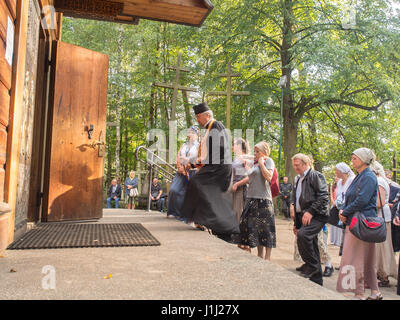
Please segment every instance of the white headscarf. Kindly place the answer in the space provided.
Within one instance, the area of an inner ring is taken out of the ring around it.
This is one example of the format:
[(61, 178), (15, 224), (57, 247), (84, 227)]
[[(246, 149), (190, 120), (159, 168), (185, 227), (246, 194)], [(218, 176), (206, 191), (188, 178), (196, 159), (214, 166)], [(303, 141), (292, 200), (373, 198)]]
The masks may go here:
[(355, 155), (362, 161), (366, 164), (369, 165), (373, 162), (375, 161), (376, 157), (374, 153), (371, 149), (365, 148), (358, 148), (360, 149), (356, 149), (353, 153)]
[(383, 166), (377, 161), (374, 161), (370, 166), (371, 171), (373, 171), (376, 175), (385, 179), (386, 181), (386, 178)]
[(348, 174), (350, 178), (351, 177), (355, 176), (354, 172), (351, 169), (346, 163), (342, 162), (339, 162), (335, 167), (337, 170), (344, 174)]

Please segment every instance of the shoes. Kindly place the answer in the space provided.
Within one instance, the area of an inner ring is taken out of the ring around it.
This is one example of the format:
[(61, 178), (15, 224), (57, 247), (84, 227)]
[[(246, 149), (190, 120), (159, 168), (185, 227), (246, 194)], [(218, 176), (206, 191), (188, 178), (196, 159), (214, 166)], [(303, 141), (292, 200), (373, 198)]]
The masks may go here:
[(378, 294), (374, 294), (369, 296), (366, 300), (383, 300), (383, 297), (381, 293), (379, 292)]
[(355, 296), (350, 300), (366, 300), (364, 297), (356, 296)]
[(378, 286), (381, 287), (390, 287), (390, 283), (389, 280), (381, 280), (378, 282)]
[(296, 271), (302, 272), (305, 271), (306, 265), (307, 264), (303, 264), (302, 266), (296, 268)]
[(320, 270), (317, 269), (317, 270), (305, 272), (301, 272), (301, 274), (300, 275), (305, 278), (311, 278), (321, 272), (320, 271)]
[(325, 277), (330, 277), (334, 271), (334, 268), (332, 267), (325, 267), (325, 269), (323, 275)]

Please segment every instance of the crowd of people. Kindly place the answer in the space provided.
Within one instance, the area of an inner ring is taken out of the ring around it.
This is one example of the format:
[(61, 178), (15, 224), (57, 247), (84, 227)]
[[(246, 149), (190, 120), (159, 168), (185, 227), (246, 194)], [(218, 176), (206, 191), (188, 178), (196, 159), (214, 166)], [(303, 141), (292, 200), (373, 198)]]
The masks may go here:
[[(292, 156), (292, 166), (297, 175), (292, 182), (285, 176), (280, 186), (279, 198), (283, 215), (288, 220), (293, 220), (293, 232), (295, 236), (295, 256), (304, 263), (296, 269), (302, 276), (322, 286), (324, 277), (330, 277), (334, 271), (328, 249), (328, 233), (332, 244), (340, 247), (339, 254), (341, 258), (337, 283), (337, 292), (354, 292), (354, 299), (379, 300), (383, 298), (379, 288), (390, 286), (389, 276), (398, 279), (399, 270), (395, 260), (395, 251), (399, 251), (400, 209), (400, 186), (391, 180), (390, 172), (386, 172), (371, 149), (360, 148), (352, 152), (351, 167), (343, 161), (335, 166), (335, 183), (329, 188), (325, 176), (314, 168), (311, 157), (300, 153)], [(222, 123), (215, 119), (206, 102), (193, 107), (197, 122), (206, 131), (202, 138), (198, 126), (192, 126), (188, 131), (187, 140), (179, 150), (176, 161), (177, 173), (172, 182), (168, 196), (167, 217), (174, 217), (198, 229), (204, 230), (247, 251), (256, 248), (259, 258), (271, 260), (272, 249), (276, 247), (276, 229), (272, 186), (277, 178), (274, 162), (270, 156), (270, 146), (263, 140), (254, 145), (254, 155), (250, 154), (248, 143), (242, 138), (234, 140), (232, 148), (235, 156), (232, 162), (226, 160), (230, 157), (227, 133)], [(377, 243), (358, 238), (351, 230), (361, 216), (372, 230), (377, 222), (367, 223), (369, 218), (379, 217), (386, 230), (386, 241)], [(161, 191), (156, 181), (152, 184), (151, 197), (162, 210)], [(131, 176), (125, 182), (126, 194), (132, 194), (132, 189), (137, 187), (137, 181)], [(119, 190), (114, 185), (109, 188), (109, 202)], [(372, 292), (368, 297), (363, 297), (367, 288)]]
[[(303, 264), (296, 269), (301, 276), (323, 286), (323, 277), (330, 277), (334, 270), (328, 250), (328, 224), (331, 243), (340, 247), (341, 261), (337, 283), (338, 292), (354, 292), (354, 299), (365, 299), (364, 295), (365, 289), (369, 288), (372, 292), (366, 299), (379, 301), (383, 298), (379, 288), (389, 286), (389, 277), (398, 278), (398, 268), (395, 259), (394, 242), (399, 243), (397, 232), (392, 240), (392, 227), (400, 226), (399, 213), (400, 188), (386, 176), (383, 168), (370, 149), (360, 148), (353, 152), (351, 160), (352, 168), (342, 161), (335, 166), (336, 183), (330, 189), (323, 174), (313, 169), (312, 158), (304, 154), (297, 154), (292, 157), (292, 165), (297, 174), (292, 184), (286, 176), (280, 186), (280, 198), (282, 211), (286, 219), (294, 221), (293, 231), (296, 239), (296, 248)], [(169, 208), (173, 207), (169, 214), (187, 218), (184, 222), (203, 227), (222, 239), (238, 245), (241, 249), (249, 251), (253, 248), (257, 248), (258, 256), (270, 261), (272, 249), (276, 247), (276, 228), (271, 187), (275, 166), (274, 162), (270, 157), (270, 147), (265, 141), (261, 141), (254, 146), (254, 156), (250, 155), (247, 142), (243, 139), (236, 139), (233, 143), (234, 159), (231, 166), (224, 161), (225, 148), (224, 129), (223, 124), (214, 119), (212, 112), (204, 102), (194, 107), (196, 118), (200, 126), (208, 130), (197, 146), (192, 143), (198, 139), (198, 130), (193, 130), (195, 137), (188, 137), (188, 142), (193, 148), (190, 158), (183, 154), (188, 151), (188, 145), (184, 145), (177, 159), (177, 166), (184, 168), (179, 171), (173, 183), (177, 188), (171, 188)], [(378, 243), (368, 242), (356, 237), (350, 230), (349, 226), (360, 211), (366, 217), (381, 217), (386, 227), (386, 241)], [(219, 157), (212, 154), (218, 140), (220, 151)], [(217, 136), (209, 134), (211, 129), (215, 129)], [(321, 263), (326, 264), (323, 272)], [(177, 201), (171, 201), (175, 197)]]

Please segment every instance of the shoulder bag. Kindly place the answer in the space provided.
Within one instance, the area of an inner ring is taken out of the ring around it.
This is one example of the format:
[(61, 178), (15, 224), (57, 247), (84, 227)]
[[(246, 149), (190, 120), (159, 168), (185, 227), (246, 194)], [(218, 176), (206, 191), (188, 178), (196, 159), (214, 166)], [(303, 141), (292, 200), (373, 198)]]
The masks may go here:
[[(363, 241), (373, 243), (381, 243), (386, 241), (386, 226), (384, 218), (380, 217), (367, 217), (361, 212), (356, 212), (352, 218), (349, 228), (350, 231), (354, 236)], [(378, 186), (378, 194), (380, 201), (382, 210), (383, 212), (383, 208), (379, 190)], [(359, 181), (357, 192), (357, 197), (360, 189), (360, 183)]]

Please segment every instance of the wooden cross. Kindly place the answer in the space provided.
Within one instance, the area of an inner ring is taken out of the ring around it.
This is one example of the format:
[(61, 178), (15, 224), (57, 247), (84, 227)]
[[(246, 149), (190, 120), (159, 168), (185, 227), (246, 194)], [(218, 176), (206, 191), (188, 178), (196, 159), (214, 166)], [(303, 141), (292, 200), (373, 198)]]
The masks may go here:
[(174, 90), (173, 93), (172, 104), (171, 119), (172, 121), (176, 120), (176, 106), (178, 90), (184, 91), (188, 91), (197, 92), (196, 88), (187, 87), (179, 85), (180, 76), (180, 72), (189, 72), (189, 70), (180, 66), (181, 62), (181, 53), (179, 52), (178, 56), (177, 65), (175, 66), (167, 66), (168, 69), (171, 69), (176, 70), (175, 80), (174, 83), (170, 84), (157, 82), (154, 83), (154, 86), (172, 89)]
[(250, 91), (232, 91), (232, 77), (238, 77), (241, 75), (238, 73), (232, 73), (231, 67), (231, 63), (229, 62), (228, 61), (227, 69), (227, 73), (225, 74), (219, 74), (219, 77), (226, 77), (227, 79), (227, 90), (225, 91), (212, 91), (208, 93), (209, 95), (222, 96), (227, 96), (226, 116), (227, 120), (227, 128), (230, 128), (231, 112), (231, 96), (246, 96), (250, 95)]

